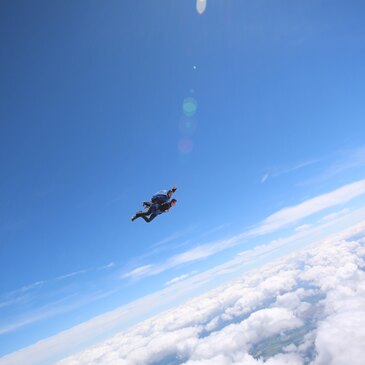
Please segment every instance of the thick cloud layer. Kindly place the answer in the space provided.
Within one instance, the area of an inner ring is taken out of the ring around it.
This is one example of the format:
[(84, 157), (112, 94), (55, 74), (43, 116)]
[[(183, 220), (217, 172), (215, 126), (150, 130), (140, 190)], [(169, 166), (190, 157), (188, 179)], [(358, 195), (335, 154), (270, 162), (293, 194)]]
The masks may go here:
[(147, 320), (128, 330), (120, 333), (108, 340), (81, 353), (60, 361), (58, 365), (149, 365), (236, 365), (240, 364), (295, 365), (305, 364), (320, 365), (364, 364), (365, 354), (365, 223), (347, 234), (294, 254), (245, 275), (239, 280), (220, 287), (183, 305)]

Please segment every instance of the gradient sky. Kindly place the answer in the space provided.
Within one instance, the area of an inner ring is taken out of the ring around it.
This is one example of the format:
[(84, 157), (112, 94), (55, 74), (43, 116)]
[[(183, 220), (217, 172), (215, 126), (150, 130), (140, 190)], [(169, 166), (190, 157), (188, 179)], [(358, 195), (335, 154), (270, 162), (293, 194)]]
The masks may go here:
[[(339, 226), (350, 224), (361, 216), (362, 212), (349, 216), (364, 204), (363, 185), (365, 161), (365, 25), (363, 17), (365, 5), (362, 1), (238, 0), (210, 0), (202, 14), (197, 13), (195, 1), (148, 0), (132, 1), (4, 1), (0, 8), (0, 356), (15, 351), (230, 260), (239, 252), (270, 242), (279, 228), (281, 237), (292, 234), (288, 226), (310, 216), (318, 222), (329, 213), (347, 217)], [(178, 205), (148, 225), (142, 219), (131, 223), (130, 218), (153, 193), (176, 183)], [(306, 212), (291, 220), (276, 212), (286, 212), (284, 207), (298, 206)], [(312, 200), (328, 193), (334, 202), (313, 210)], [(314, 223), (305, 221), (298, 225), (296, 233), (309, 228)], [(131, 323), (148, 316), (142, 310)], [(209, 283), (210, 288), (219, 283), (218, 279)]]

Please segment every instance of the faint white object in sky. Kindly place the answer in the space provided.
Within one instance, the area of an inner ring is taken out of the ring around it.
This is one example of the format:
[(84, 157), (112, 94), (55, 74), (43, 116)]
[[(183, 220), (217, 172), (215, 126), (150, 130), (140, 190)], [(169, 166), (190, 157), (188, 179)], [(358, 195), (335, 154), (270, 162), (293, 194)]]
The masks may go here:
[(208, 1), (204, 0), (197, 0), (196, 7), (197, 11), (199, 14), (203, 14), (206, 8), (206, 2)]

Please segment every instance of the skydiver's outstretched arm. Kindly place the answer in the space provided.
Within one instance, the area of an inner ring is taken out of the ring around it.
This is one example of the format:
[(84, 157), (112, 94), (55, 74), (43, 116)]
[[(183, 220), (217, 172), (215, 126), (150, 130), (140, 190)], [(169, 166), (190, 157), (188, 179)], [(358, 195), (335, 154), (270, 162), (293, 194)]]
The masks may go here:
[(177, 189), (176, 184), (173, 185), (175, 186), (171, 187), (173, 188), (169, 190), (168, 193), (171, 193), (172, 196), (173, 192), (174, 194)]

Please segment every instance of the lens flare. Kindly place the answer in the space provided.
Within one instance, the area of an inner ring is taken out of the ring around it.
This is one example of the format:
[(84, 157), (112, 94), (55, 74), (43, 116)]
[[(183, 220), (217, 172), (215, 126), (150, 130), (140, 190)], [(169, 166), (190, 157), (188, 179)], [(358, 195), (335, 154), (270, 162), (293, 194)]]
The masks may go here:
[(179, 126), (180, 132), (184, 135), (191, 135), (195, 132), (196, 128), (196, 124), (194, 118), (182, 117), (180, 121)]
[(183, 154), (188, 154), (192, 152), (193, 148), (193, 143), (191, 139), (187, 138), (184, 138), (179, 141), (178, 146), (179, 151)]
[(189, 98), (185, 98), (183, 104), (183, 110), (184, 114), (188, 117), (192, 117), (196, 112), (197, 108), (197, 101), (192, 97), (187, 97)]
[(201, 15), (202, 14), (203, 14), (206, 8), (206, 5), (207, 1), (205, 0), (197, 0), (196, 5), (197, 12)]

